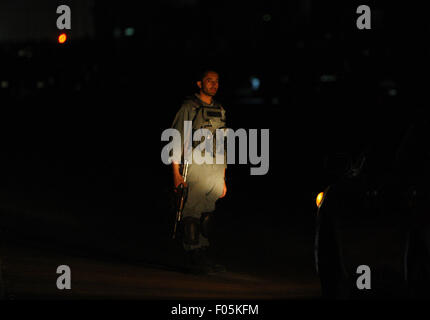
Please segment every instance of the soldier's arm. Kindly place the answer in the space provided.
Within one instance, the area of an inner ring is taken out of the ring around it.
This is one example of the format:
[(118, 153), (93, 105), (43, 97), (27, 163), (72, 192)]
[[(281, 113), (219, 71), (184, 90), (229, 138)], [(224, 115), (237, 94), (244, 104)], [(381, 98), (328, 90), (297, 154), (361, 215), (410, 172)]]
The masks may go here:
[(222, 195), (219, 197), (222, 198), (226, 195), (227, 189), (226, 183), (225, 180), (225, 176), (226, 168), (224, 168), (224, 186)]
[[(226, 195), (227, 191), (226, 181), (225, 176), (226, 178), (227, 159), (227, 155), (224, 149), (224, 166), (225, 164), (224, 173), (224, 187), (222, 196), (219, 198), (223, 198)], [(223, 107), (221, 107), (224, 113), (224, 117), (226, 112), (225, 109)]]
[(179, 169), (180, 165), (177, 163), (173, 161), (172, 164), (173, 179), (174, 187), (177, 188), (180, 184), (184, 184), (182, 185), (186, 186), (186, 184), (184, 181)]

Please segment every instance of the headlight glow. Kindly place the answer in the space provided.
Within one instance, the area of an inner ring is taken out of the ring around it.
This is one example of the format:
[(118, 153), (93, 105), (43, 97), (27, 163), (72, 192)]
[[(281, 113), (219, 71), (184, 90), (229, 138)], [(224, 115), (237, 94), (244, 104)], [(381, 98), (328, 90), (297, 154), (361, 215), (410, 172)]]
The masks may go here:
[(316, 204), (319, 209), (321, 205), (324, 197), (324, 192), (321, 192), (317, 195), (316, 200)]

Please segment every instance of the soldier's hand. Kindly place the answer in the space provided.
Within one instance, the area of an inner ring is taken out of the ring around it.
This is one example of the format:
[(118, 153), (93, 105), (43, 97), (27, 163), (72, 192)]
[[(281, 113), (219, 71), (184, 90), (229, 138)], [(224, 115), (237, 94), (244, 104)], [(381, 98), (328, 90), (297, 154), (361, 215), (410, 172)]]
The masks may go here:
[(224, 187), (222, 195), (219, 197), (222, 198), (226, 195), (227, 191), (226, 183), (224, 183)]
[(178, 186), (179, 188), (180, 184), (183, 184), (185, 188), (187, 185), (184, 181), (183, 177), (180, 175), (175, 174), (173, 177), (174, 189), (174, 190), (176, 193)]

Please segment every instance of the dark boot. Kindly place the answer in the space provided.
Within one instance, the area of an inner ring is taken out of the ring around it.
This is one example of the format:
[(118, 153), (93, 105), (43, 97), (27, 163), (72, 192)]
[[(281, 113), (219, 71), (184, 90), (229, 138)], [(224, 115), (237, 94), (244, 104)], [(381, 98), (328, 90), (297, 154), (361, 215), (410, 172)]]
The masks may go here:
[(191, 250), (185, 251), (185, 265), (186, 267), (189, 271), (190, 272), (194, 274), (206, 274), (210, 273), (211, 270), (208, 268), (206, 262), (205, 264), (204, 256), (201, 249), (193, 249), (195, 250)]
[(192, 250), (186, 252), (186, 264), (192, 273), (203, 274), (215, 273), (222, 272), (226, 271), (225, 267), (221, 265), (216, 263), (208, 256), (208, 252), (207, 248), (200, 248)]
[(208, 247), (200, 249), (203, 251), (204, 258), (205, 256), (204, 260), (206, 264), (210, 268), (212, 273), (226, 272), (226, 267), (218, 263), (211, 257), (210, 252)]

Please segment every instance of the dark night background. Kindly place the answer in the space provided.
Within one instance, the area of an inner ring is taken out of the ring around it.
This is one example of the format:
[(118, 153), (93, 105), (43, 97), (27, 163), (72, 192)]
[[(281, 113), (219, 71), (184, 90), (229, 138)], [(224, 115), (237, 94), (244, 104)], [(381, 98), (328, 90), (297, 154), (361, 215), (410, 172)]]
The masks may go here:
[[(220, 89), (217, 97), (227, 110), (228, 126), (234, 128), (270, 128), (270, 169), (266, 176), (250, 176), (248, 165), (230, 165), (227, 170), (227, 196), (218, 202), (218, 224), (234, 247), (251, 255), (259, 249), (248, 247), (262, 243), (270, 248), (265, 259), (270, 259), (271, 250), (282, 250), (283, 232), (312, 234), (316, 209), (315, 197), (325, 186), (323, 162), (325, 156), (338, 152), (357, 153), (380, 132), (403, 132), (420, 109), (427, 107), (428, 29), (425, 9), (387, 1), (348, 2), (322, 2), (310, 0), (242, 2), (197, 0), (142, 2), (124, 0), (114, 3), (102, 1), (46, 1), (37, 11), (30, 1), (6, 1), (1, 5), (0, 70), (1, 136), (0, 207), (2, 211), (2, 232), (17, 241), (47, 242), (54, 248), (66, 252), (72, 248), (95, 256), (102, 251), (140, 260), (159, 261), (162, 252), (167, 252), (172, 211), (169, 205), (169, 189), (172, 184), (170, 167), (161, 163), (161, 132), (170, 126), (183, 98), (195, 91), (194, 80), (200, 69), (207, 66), (220, 72)], [(69, 4), (72, 11), (72, 30), (67, 30), (68, 40), (64, 45), (57, 44), (56, 7), (60, 4)], [(361, 4), (368, 4), (372, 11), (372, 30), (356, 29), (356, 7)], [(251, 87), (251, 77), (260, 79), (258, 90)], [(241, 233), (249, 235), (252, 243), (245, 242)]]

